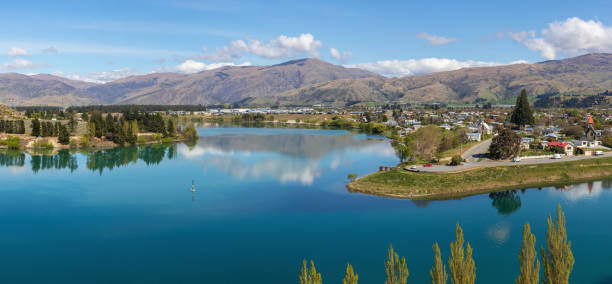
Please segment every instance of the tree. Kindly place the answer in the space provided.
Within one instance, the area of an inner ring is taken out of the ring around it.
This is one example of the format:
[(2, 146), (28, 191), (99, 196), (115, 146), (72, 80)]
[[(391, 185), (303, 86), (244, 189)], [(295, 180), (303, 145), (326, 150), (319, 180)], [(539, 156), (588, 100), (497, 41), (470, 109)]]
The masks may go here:
[(412, 149), (416, 155), (423, 157), (430, 160), (438, 149), (441, 131), (439, 126), (433, 125), (428, 125), (418, 129), (418, 130), (414, 132), (412, 140)]
[(456, 240), (452, 242), (450, 246), (451, 250), (451, 255), (449, 258), (449, 265), (452, 284), (474, 284), (476, 276), (475, 271), (475, 263), (472, 257), (472, 249), (468, 241), (466, 251), (464, 251), (464, 242), (465, 242), (462, 229), (457, 222), (456, 229)]
[(504, 128), (499, 131), (498, 135), (493, 138), (489, 150), (490, 158), (495, 159), (506, 159), (515, 156), (519, 153), (520, 148), (521, 138), (517, 134), (510, 130)]
[(539, 275), (540, 265), (535, 248), (536, 239), (534, 235), (530, 232), (530, 224), (526, 223), (524, 226), (523, 235), (523, 240), (521, 248), (518, 257), (520, 265), (520, 273), (514, 282), (517, 284), (539, 284)]
[(520, 96), (518, 98), (514, 109), (511, 116), (511, 122), (515, 124), (520, 126), (524, 126), (528, 124), (534, 124), (535, 120), (533, 114), (533, 112), (530, 106), (525, 89), (523, 89)]
[(547, 221), (548, 228), (546, 234), (547, 251), (541, 246), (542, 263), (544, 270), (545, 277), (543, 279), (544, 284), (565, 284), (569, 283), (569, 279), (574, 263), (574, 258), (571, 249), (571, 242), (568, 241), (567, 237), (565, 217), (560, 204), (558, 204), (557, 211), (557, 219), (553, 222), (552, 218), (549, 214)]
[(58, 140), (60, 144), (67, 145), (70, 143), (70, 134), (66, 126), (60, 124), (58, 127), (59, 131), (58, 136)]
[(34, 118), (36, 119), (32, 120), (32, 136), (33, 136), (37, 137), (40, 136), (40, 120), (37, 119), (39, 118)]
[(390, 244), (388, 251), (387, 259), (385, 262), (385, 267), (387, 278), (384, 284), (406, 284), (409, 274), (405, 258), (403, 256), (400, 261), (400, 259), (397, 253), (396, 254)]
[(302, 266), (299, 272), (299, 278), (300, 284), (321, 284), (322, 282), (321, 274), (317, 272), (313, 261), (311, 259), (310, 264), (310, 268), (308, 268), (307, 262), (305, 258), (302, 263)]
[(353, 267), (352, 267), (350, 263), (348, 263), (347, 266), (345, 273), (345, 278), (344, 278), (342, 283), (345, 284), (358, 284), (358, 275), (354, 273)]
[(446, 284), (448, 277), (445, 265), (443, 264), (441, 255), (439, 247), (437, 243), (434, 243), (433, 247), (434, 253), (434, 263), (430, 271), (430, 279), (432, 284)]
[(172, 119), (168, 119), (168, 123), (167, 134), (169, 137), (175, 137), (176, 135), (176, 128), (173, 120)]

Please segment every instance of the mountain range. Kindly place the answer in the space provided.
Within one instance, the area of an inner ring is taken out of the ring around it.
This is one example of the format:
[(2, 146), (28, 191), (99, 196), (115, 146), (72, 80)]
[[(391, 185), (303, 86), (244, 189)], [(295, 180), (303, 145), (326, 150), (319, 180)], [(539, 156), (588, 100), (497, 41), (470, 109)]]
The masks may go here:
[(0, 102), (16, 105), (75, 105), (98, 104), (229, 104), (233, 103), (254, 104), (314, 104), (321, 103), (341, 105), (369, 102), (396, 102), (400, 103), (439, 102), (471, 103), (478, 102), (511, 103), (524, 87), (530, 96), (557, 94), (596, 93), (612, 89), (612, 54), (588, 54), (572, 58), (529, 64), (518, 64), (488, 67), (467, 68), (418, 76), (395, 78), (386, 78), (365, 70), (334, 65), (317, 59), (302, 59), (269, 66), (228, 66), (193, 74), (157, 73), (128, 77), (102, 84), (72, 80), (48, 74), (28, 75), (9, 73), (0, 74)]

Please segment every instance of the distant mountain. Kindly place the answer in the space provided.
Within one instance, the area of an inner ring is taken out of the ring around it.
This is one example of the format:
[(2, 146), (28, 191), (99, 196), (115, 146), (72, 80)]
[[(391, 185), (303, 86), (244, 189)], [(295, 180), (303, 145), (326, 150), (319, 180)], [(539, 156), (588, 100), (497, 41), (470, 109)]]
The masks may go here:
[(7, 102), (11, 100), (13, 104), (24, 105), (40, 104), (59, 105), (106, 104), (212, 104), (233, 103), (263, 97), (273, 96), (289, 90), (339, 79), (353, 79), (379, 76), (373, 73), (359, 69), (333, 65), (317, 59), (302, 59), (269, 66), (223, 67), (194, 74), (158, 73), (129, 77), (103, 84), (95, 84), (77, 81), (46, 74), (28, 76), (14, 73), (0, 74), (0, 102)]
[(234, 103), (265, 104), (307, 104), (326, 103), (342, 105), (364, 102), (446, 102), (469, 103), (480, 102), (511, 103), (524, 87), (531, 97), (555, 94), (595, 94), (612, 89), (612, 54), (589, 54), (577, 57), (531, 64), (520, 64), (491, 67), (468, 68), (419, 76), (396, 78), (385, 78), (364, 70), (339, 66), (316, 59), (302, 59), (269, 66), (223, 67), (194, 74), (158, 73), (129, 77), (103, 84), (93, 84), (45, 74), (29, 76), (12, 73), (0, 74), (0, 102), (21, 105), (44, 104), (57, 105), (110, 104), (211, 104)]
[(595, 93), (612, 89), (612, 54), (590, 54), (562, 60), (549, 61), (533, 64), (519, 64), (491, 67), (468, 68), (419, 76), (385, 79), (377, 78), (337, 80), (288, 91), (271, 99), (255, 99), (252, 103), (304, 103), (311, 104), (324, 102), (340, 104), (362, 102), (381, 101), (407, 103), (414, 102), (449, 102), (466, 103), (481, 102), (512, 103), (524, 87), (530, 96), (536, 96), (544, 94), (583, 93)]

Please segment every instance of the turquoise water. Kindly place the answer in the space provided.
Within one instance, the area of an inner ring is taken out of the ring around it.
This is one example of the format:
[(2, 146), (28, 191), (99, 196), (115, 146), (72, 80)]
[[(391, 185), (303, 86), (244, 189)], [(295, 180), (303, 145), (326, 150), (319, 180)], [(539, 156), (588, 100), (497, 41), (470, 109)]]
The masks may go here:
[[(530, 189), (444, 201), (417, 202), (349, 193), (345, 188), (348, 173), (368, 174), (382, 165), (396, 165), (397, 159), (388, 141), (376, 137), (329, 130), (228, 128), (201, 128), (197, 145), (182, 144), (148, 147), (128, 147), (93, 153), (70, 153), (65, 151), (55, 155), (40, 156), (9, 152), (0, 153), (0, 282), (7, 283), (296, 283), (298, 267), (302, 258), (313, 258), (326, 283), (341, 283), (347, 261), (354, 266), (362, 283), (383, 283), (386, 249), (391, 243), (408, 262), (411, 283), (426, 283), (433, 256), (430, 245), (439, 241), (445, 260), (454, 234), (455, 223), (460, 222), (473, 249), (479, 283), (513, 283), (518, 270), (517, 254), (524, 222), (529, 221), (540, 245), (544, 239), (546, 217), (560, 202), (565, 211), (576, 262), (572, 283), (612, 283), (612, 248), (609, 244), (612, 234), (612, 182), (600, 182), (557, 188)], [(198, 192), (189, 192), (193, 179)]]

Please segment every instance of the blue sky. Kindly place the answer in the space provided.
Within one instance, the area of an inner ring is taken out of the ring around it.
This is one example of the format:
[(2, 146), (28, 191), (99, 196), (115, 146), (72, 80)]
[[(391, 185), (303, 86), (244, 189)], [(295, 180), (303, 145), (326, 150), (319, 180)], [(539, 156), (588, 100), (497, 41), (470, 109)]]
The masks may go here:
[(3, 3), (0, 16), (0, 72), (17, 72), (26, 74), (51, 73), (71, 78), (103, 82), (131, 75), (165, 71), (190, 73), (226, 65), (269, 65), (295, 58), (317, 57), (333, 63), (364, 68), (389, 76), (416, 75), (473, 66), (482, 66), (558, 59), (591, 52), (612, 52), (612, 1), (344, 1), (125, 1), (12, 1)]

